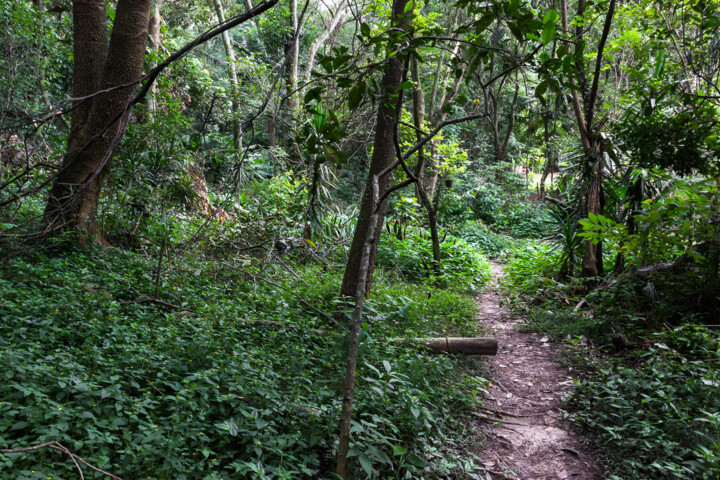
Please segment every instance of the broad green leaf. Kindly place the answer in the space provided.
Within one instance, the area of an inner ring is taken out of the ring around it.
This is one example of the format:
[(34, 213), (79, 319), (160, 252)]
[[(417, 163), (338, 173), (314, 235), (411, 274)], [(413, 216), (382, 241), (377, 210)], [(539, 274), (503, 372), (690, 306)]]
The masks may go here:
[(549, 22), (544, 24), (541, 36), (541, 40), (544, 45), (548, 45), (552, 40), (554, 36), (555, 32), (555, 22)]
[(370, 27), (367, 23), (363, 22), (360, 26), (361, 34), (365, 37), (369, 37), (371, 32), (371, 28)]
[(368, 477), (372, 476), (373, 472), (372, 463), (369, 458), (365, 453), (361, 453), (358, 455), (358, 459), (363, 470), (367, 473)]
[(387, 360), (383, 360), (383, 365), (387, 372), (388, 373), (390, 373), (392, 369), (391, 365)]
[(314, 100), (318, 100), (320, 99), (320, 95), (324, 89), (322, 88), (324, 87), (316, 87), (311, 89), (305, 94), (304, 99), (304, 103), (306, 104), (310, 103)]
[(560, 18), (558, 12), (554, 9), (550, 9), (546, 14), (543, 19), (543, 23), (545, 24), (550, 23), (554, 23)]
[(420, 468), (424, 468), (426, 466), (426, 462), (422, 459), (414, 454), (410, 453), (407, 458), (407, 462), (415, 466)]
[(397, 89), (398, 91), (403, 90), (410, 89), (414, 87), (414, 83), (411, 81), (405, 81), (400, 84)]

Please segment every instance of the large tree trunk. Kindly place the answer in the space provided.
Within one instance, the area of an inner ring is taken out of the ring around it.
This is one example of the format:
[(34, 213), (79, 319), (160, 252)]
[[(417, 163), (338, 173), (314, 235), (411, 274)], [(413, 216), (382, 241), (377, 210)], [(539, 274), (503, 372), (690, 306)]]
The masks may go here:
[(78, 229), (80, 243), (93, 239), (103, 241), (98, 229), (96, 216), (101, 187), (114, 151), (121, 138), (129, 116), (127, 106), (135, 89), (135, 85), (101, 93), (100, 91), (137, 81), (142, 69), (147, 39), (149, 12), (153, 0), (119, 0), (109, 46), (106, 53), (107, 24), (105, 0), (76, 0), (73, 5), (75, 45), (73, 98), (93, 96), (89, 99), (77, 100), (67, 150), (61, 170), (54, 182), (45, 212), (46, 221), (49, 229), (71, 228)]
[[(400, 115), (401, 111), (396, 111), (389, 102), (394, 102), (393, 97), (405, 75), (406, 61), (397, 54), (388, 60), (388, 66), (382, 78), (384, 97), (379, 107), (372, 159), (363, 197), (362, 196), (359, 216), (350, 250), (340, 293), (343, 298), (352, 297), (357, 289), (363, 245), (368, 233), (373, 205), (372, 190), (372, 179), (395, 161), (395, 154), (393, 138), (395, 121), (395, 115)], [(365, 286), (365, 295), (369, 296), (371, 284), (387, 202), (386, 198), (379, 206), (376, 230), (370, 254)], [(407, 28), (408, 20), (400, 19), (408, 0), (394, 0), (392, 14), (392, 23), (397, 25), (401, 31)], [(379, 194), (381, 199), (391, 185), (393, 176), (389, 173), (379, 180)], [(393, 38), (398, 37), (397, 31)]]

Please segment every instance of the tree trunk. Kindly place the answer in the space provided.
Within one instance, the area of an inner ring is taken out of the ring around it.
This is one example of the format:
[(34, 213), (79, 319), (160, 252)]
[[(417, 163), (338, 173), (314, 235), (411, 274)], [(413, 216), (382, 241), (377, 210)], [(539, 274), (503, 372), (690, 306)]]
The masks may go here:
[[(420, 142), (423, 136), (422, 132), (425, 122), (425, 104), (424, 93), (422, 87), (422, 83), (420, 79), (419, 68), (417, 58), (412, 57), (411, 62), (412, 80), (414, 84), (413, 95), (413, 123), (415, 127), (415, 136), (417, 141)], [(415, 175), (418, 179), (418, 183), (416, 186), (416, 195), (420, 198), (419, 189), (424, 187), (422, 181), (424, 177), (425, 165), (425, 150), (422, 145), (417, 152), (418, 159), (415, 171)]]
[[(423, 183), (425, 164), (424, 148), (422, 146), (417, 150), (418, 160), (415, 171), (415, 176), (417, 180), (415, 187), (417, 196), (426, 210), (428, 215), (428, 221), (431, 233), (433, 256), (432, 266), (433, 268), (433, 274), (437, 279), (441, 276), (440, 261), (440, 243), (437, 225), (437, 208), (432, 205), (432, 201), (426, 191)], [(415, 127), (416, 140), (420, 142), (423, 137), (422, 131), (425, 123), (425, 105), (424, 94), (420, 78), (418, 62), (416, 58), (412, 57), (411, 61), (412, 73), (412, 79), (414, 83), (413, 96), (413, 123)]]
[[(151, 9), (150, 17), (148, 25), (148, 46), (150, 50), (155, 51), (159, 50), (160, 47), (161, 35), (160, 29), (162, 21), (160, 11), (162, 0), (154, 0)], [(147, 103), (147, 109), (149, 116), (154, 115), (157, 109), (157, 87), (154, 83), (149, 93)]]
[[(457, 94), (464, 77), (465, 72), (469, 69), (471, 65), (479, 60), (479, 54), (476, 54), (468, 63), (465, 69), (460, 76), (456, 78), (454, 83), (449, 92), (446, 87), (449, 74), (447, 75), (443, 84), (443, 92), (439, 102), (434, 109), (431, 97), (431, 108), (429, 112), (431, 126), (434, 127), (444, 122), (447, 116), (446, 106), (452, 103)], [(439, 176), (439, 172), (436, 168), (432, 168), (432, 170), (428, 173), (425, 185), (426, 192), (431, 200), (434, 196)], [(433, 144), (431, 143), (428, 167), (433, 167), (433, 164), (436, 152)], [(459, 48), (459, 43), (458, 41), (452, 55), (455, 56)]]
[[(405, 60), (395, 55), (390, 58), (382, 80), (384, 95), (379, 107), (373, 152), (367, 181), (361, 203), (359, 216), (350, 250), (340, 293), (343, 298), (352, 297), (357, 288), (363, 245), (367, 237), (373, 205), (372, 190), (372, 179), (394, 162), (395, 156), (393, 137), (394, 133), (395, 115), (401, 115), (390, 103), (405, 75)], [(381, 230), (387, 205), (387, 198), (378, 206), (378, 218), (374, 236), (374, 241), (370, 250), (370, 259), (365, 286), (365, 295), (369, 296)], [(401, 32), (408, 27), (409, 22), (402, 17), (407, 0), (395, 0), (392, 12), (392, 23), (397, 25)], [(389, 174), (379, 180), (379, 194), (381, 198), (391, 185), (393, 175)], [(395, 32), (390, 41), (392, 44), (399, 34)]]
[[(602, 161), (597, 157), (594, 165), (589, 188), (586, 196), (585, 217), (590, 213), (597, 215), (602, 214), (604, 203), (604, 196), (602, 186)], [(595, 244), (587, 239), (584, 243), (584, 251), (582, 269), (582, 275), (591, 277), (603, 274), (602, 245), (602, 241)], [(603, 154), (601, 149), (599, 155)]]
[(66, 154), (60, 171), (54, 179), (44, 214), (47, 233), (63, 230), (74, 230), (77, 234), (77, 241), (81, 244), (94, 240), (104, 243), (97, 226), (97, 207), (103, 182), (115, 150), (123, 137), (130, 115), (130, 107), (141, 100), (148, 92), (158, 74), (169, 65), (195, 47), (275, 6), (278, 0), (268, 0), (251, 12), (237, 16), (231, 21), (201, 35), (164, 61), (151, 74), (137, 97), (132, 98), (140, 80), (146, 47), (152, 0), (118, 0), (109, 48), (107, 42), (106, 2), (102, 0), (75, 0), (73, 4), (74, 36), (74, 111)]
[[(604, 203), (604, 197), (602, 177), (603, 167), (603, 143), (601, 138), (594, 132), (593, 125), (595, 105), (597, 99), (604, 47), (607, 40), (615, 8), (616, 0), (610, 0), (605, 17), (602, 34), (598, 45), (592, 84), (589, 89), (586, 73), (582, 61), (576, 62), (577, 76), (583, 96), (585, 111), (581, 108), (577, 87), (571, 88), (572, 104), (585, 155), (585, 162), (592, 168), (587, 168), (584, 179), (588, 185), (583, 214), (602, 214)], [(603, 274), (602, 243), (594, 244), (590, 241), (585, 241), (582, 269), (582, 276), (596, 276)], [(560, 16), (563, 33), (568, 33), (568, 15), (567, 0), (561, 0)], [(576, 51), (578, 44), (585, 44), (582, 35), (582, 27), (578, 25), (576, 29)], [(580, 0), (578, 7), (578, 16), (584, 16), (586, 6), (584, 0)]]
[(305, 71), (304, 78), (305, 83), (310, 82), (315, 59), (318, 51), (329, 38), (332, 33), (337, 27), (347, 6), (346, 0), (341, 0), (339, 4), (337, 5), (335, 13), (330, 20), (327, 27), (320, 36), (312, 44), (308, 55), (308, 59)]
[[(237, 74), (237, 67), (235, 54), (232, 45), (229, 32), (226, 31), (222, 33), (223, 42), (226, 53), (228, 64), (228, 70), (231, 87), (231, 102), (232, 114), (233, 136), (233, 146), (235, 151), (239, 153), (242, 148), (242, 135), (240, 118), (239, 89), (239, 82)], [(225, 17), (222, 4), (219, 0), (213, 0), (213, 4), (219, 23), (225, 23)]]
[(543, 130), (545, 153), (546, 160), (539, 185), (539, 194), (541, 199), (545, 199), (545, 182), (550, 171), (553, 167), (552, 162), (552, 156), (550, 144), (549, 119), (550, 111), (546, 106), (543, 112)]
[(288, 107), (290, 108), (291, 114), (295, 114), (296, 112), (295, 90), (297, 89), (298, 69), (299, 57), (299, 35), (295, 36), (295, 32), (299, 30), (297, 7), (297, 0), (289, 0), (292, 23), (293, 35), (292, 43), (290, 47), (292, 51), (290, 66), (289, 92), (288, 101)]
[[(73, 24), (74, 34), (73, 57), (73, 98), (81, 98), (90, 96), (98, 90), (100, 85), (100, 78), (108, 50), (107, 37), (107, 25), (106, 4), (105, 0), (75, 0), (73, 4)], [(73, 108), (71, 130), (69, 141), (76, 137), (83, 128), (87, 122), (94, 98), (73, 101)]]
[(507, 147), (514, 128), (514, 114), (517, 103), (519, 92), (520, 84), (517, 77), (517, 72), (516, 74), (516, 86), (508, 115), (507, 122), (507, 128), (503, 139), (500, 145), (499, 157), (502, 159), (499, 161), (504, 161), (507, 157)]
[(101, 187), (113, 154), (128, 122), (129, 112), (126, 108), (135, 90), (135, 85), (101, 93), (96, 92), (136, 81), (141, 75), (147, 39), (149, 14), (152, 0), (119, 0), (109, 46), (107, 44), (106, 2), (102, 0), (76, 0), (73, 5), (74, 33), (75, 34), (73, 98), (95, 95), (89, 99), (77, 100), (67, 150), (60, 173), (55, 179), (45, 211), (45, 218), (49, 229), (74, 228), (78, 230), (80, 243), (95, 239), (104, 242), (98, 229), (96, 216)]
[[(348, 478), (348, 466), (347, 455), (349, 450), (350, 434), (353, 411), (354, 391), (358, 356), (359, 352), (359, 339), (362, 326), (362, 313), (367, 279), (371, 278), (370, 268), (372, 264), (371, 253), (379, 241), (376, 237), (382, 230), (379, 220), (379, 183), (383, 179), (371, 174), (369, 184), (371, 206), (368, 221), (368, 227), (365, 231), (366, 236), (362, 243), (362, 250), (356, 272), (355, 299), (351, 330), (349, 331), (348, 354), (339, 429), (339, 439), (336, 470), (337, 475), (344, 480)], [(392, 176), (388, 173), (385, 177)]]
[[(251, 0), (243, 0), (243, 3), (245, 7), (248, 12), (252, 10), (254, 8)], [(250, 20), (256, 30), (258, 29), (257, 23), (254, 17)]]
[(273, 111), (269, 111), (267, 115), (268, 142), (268, 147), (276, 147), (275, 119), (275, 115)]

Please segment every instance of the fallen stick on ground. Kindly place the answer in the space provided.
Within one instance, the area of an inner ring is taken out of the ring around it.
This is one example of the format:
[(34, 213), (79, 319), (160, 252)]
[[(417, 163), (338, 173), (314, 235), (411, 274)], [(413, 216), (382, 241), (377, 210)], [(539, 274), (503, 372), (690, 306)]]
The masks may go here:
[(81, 480), (85, 480), (82, 469), (78, 463), (79, 462), (93, 470), (102, 474), (114, 480), (121, 480), (123, 479), (100, 469), (92, 465), (70, 451), (57, 441), (53, 441), (34, 446), (15, 449), (0, 449), (0, 454), (5, 454), (22, 453), (39, 450), (45, 448), (49, 448), (66, 454), (73, 462), (78, 471)]

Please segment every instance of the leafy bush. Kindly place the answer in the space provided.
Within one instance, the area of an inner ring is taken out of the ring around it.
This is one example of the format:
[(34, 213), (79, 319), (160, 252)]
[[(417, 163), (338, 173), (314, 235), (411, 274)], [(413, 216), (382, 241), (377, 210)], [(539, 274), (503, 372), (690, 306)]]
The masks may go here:
[(506, 192), (504, 192), (501, 186), (495, 183), (484, 183), (474, 189), (474, 201), (472, 205), (472, 209), (475, 215), (475, 218), (480, 219), (487, 223), (491, 224), (495, 223), (495, 215), (501, 211), (508, 198)]
[[(558, 340), (569, 337), (577, 345), (593, 345), (601, 348), (573, 350), (574, 355), (565, 355), (564, 360), (582, 368), (588, 375), (573, 392), (569, 407), (571, 417), (588, 429), (602, 449), (607, 467), (615, 479), (646, 479), (717, 478), (720, 467), (720, 424), (717, 414), (720, 402), (715, 394), (718, 385), (717, 368), (720, 352), (717, 334), (691, 323), (710, 318), (706, 305), (695, 298), (702, 289), (697, 269), (661, 270), (607, 280), (589, 291), (586, 284), (579, 280), (562, 283), (552, 278), (556, 254), (547, 245), (529, 243), (525, 248), (515, 251), (506, 268), (505, 289), (527, 314), (528, 322), (522, 329), (542, 332)], [(652, 332), (658, 325), (685, 324), (670, 331)], [(596, 354), (602, 350), (625, 354), (606, 359)]]
[(495, 233), (486, 226), (476, 222), (468, 221), (456, 228), (456, 235), (480, 250), (480, 252), (489, 257), (497, 257), (516, 244), (513, 238), (506, 235)]
[[(395, 270), (404, 278), (415, 281), (432, 281), (432, 247), (429, 232), (416, 228), (408, 228), (404, 239), (400, 240), (392, 235), (383, 235), (378, 252), (378, 265), (387, 268)], [(491, 278), (492, 274), (488, 263), (484, 256), (464, 240), (448, 235), (441, 244), (441, 281), (446, 285), (455, 290), (468, 292), (476, 291)]]
[(538, 242), (528, 241), (514, 250), (504, 269), (506, 275), (503, 280), (503, 284), (508, 291), (516, 295), (522, 296), (529, 301), (542, 297), (543, 292), (554, 292), (558, 284), (551, 277), (556, 265), (556, 254), (550, 245)]
[(551, 218), (546, 208), (542, 205), (537, 205), (530, 202), (519, 202), (500, 211), (495, 214), (496, 228), (501, 231), (518, 238), (543, 238), (549, 235)]
[(607, 463), (613, 473), (624, 478), (655, 478), (660, 479), (717, 478), (720, 471), (720, 420), (717, 413), (720, 408), (720, 398), (716, 395), (719, 382), (717, 363), (720, 358), (717, 336), (702, 328), (687, 326), (665, 333), (653, 334), (636, 354), (631, 365), (627, 361), (598, 364), (597, 369), (587, 380), (580, 382), (570, 401), (574, 419), (592, 429), (599, 443), (612, 447), (602, 449), (608, 456)]

